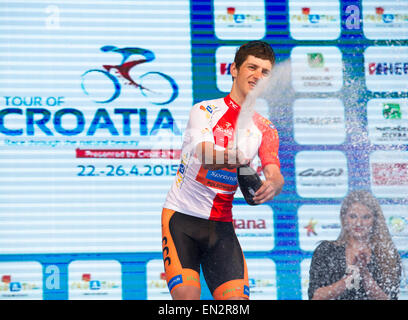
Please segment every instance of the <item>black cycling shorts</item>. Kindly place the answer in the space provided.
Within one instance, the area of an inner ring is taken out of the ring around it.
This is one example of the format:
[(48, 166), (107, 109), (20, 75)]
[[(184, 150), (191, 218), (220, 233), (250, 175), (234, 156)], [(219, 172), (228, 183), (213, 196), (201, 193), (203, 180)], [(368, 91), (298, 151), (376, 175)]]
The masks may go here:
[(200, 265), (209, 289), (215, 299), (225, 299), (233, 297), (240, 297), (249, 298), (249, 286), (246, 262), (235, 232), (232, 222), (225, 222), (203, 219), (173, 211), (165, 208), (162, 213), (162, 239), (163, 257), (167, 283), (170, 291), (185, 285), (192, 285), (200, 288)]

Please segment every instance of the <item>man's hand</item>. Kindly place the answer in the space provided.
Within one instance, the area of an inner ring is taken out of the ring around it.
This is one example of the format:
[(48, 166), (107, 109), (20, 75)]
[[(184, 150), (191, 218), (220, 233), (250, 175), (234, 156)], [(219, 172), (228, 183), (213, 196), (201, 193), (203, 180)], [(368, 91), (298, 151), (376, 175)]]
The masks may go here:
[(281, 175), (280, 170), (276, 165), (271, 164), (264, 167), (263, 171), (266, 178), (262, 185), (255, 194), (255, 196), (253, 199), (256, 204), (261, 204), (271, 200), (281, 192), (284, 182), (283, 176)]
[(254, 198), (253, 199), (256, 204), (261, 204), (273, 199), (277, 194), (277, 189), (272, 181), (270, 181), (266, 180), (265, 182), (264, 180), (262, 185), (255, 194)]

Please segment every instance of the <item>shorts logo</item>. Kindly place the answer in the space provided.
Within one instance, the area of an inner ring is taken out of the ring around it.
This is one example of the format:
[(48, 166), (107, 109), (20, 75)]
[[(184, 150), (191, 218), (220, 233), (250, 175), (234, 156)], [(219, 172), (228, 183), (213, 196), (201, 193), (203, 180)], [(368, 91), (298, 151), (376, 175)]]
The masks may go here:
[(168, 257), (169, 252), (169, 248), (167, 246), (167, 237), (163, 237), (162, 241), (163, 249), (163, 254), (164, 264), (166, 267), (166, 262), (168, 263), (167, 266), (170, 266), (171, 262), (171, 260), (169, 256)]
[(173, 277), (168, 283), (168, 287), (170, 292), (176, 285), (183, 283), (182, 275), (180, 274)]

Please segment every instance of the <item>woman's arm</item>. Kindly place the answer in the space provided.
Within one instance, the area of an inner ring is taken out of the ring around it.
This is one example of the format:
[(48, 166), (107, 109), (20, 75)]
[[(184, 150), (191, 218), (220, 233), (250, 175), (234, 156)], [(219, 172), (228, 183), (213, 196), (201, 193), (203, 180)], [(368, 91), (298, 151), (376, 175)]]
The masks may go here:
[(372, 276), (368, 269), (366, 267), (364, 270), (360, 270), (360, 274), (362, 278), (362, 282), (365, 290), (367, 294), (371, 299), (376, 300), (389, 300), (390, 298), (379, 286)]
[(312, 300), (329, 300), (334, 299), (340, 296), (346, 289), (346, 285), (347, 279), (348, 277), (352, 277), (352, 275), (348, 275), (340, 280), (328, 286), (318, 288), (314, 293)]

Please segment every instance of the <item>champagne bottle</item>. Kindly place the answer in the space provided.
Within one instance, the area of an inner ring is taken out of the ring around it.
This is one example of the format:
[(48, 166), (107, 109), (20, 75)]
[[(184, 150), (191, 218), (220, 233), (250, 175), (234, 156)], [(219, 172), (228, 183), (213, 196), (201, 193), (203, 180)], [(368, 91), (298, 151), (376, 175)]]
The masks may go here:
[(238, 167), (237, 170), (238, 185), (246, 201), (250, 205), (257, 205), (253, 200), (255, 193), (262, 185), (262, 181), (256, 171), (248, 165), (243, 165), (245, 166)]

